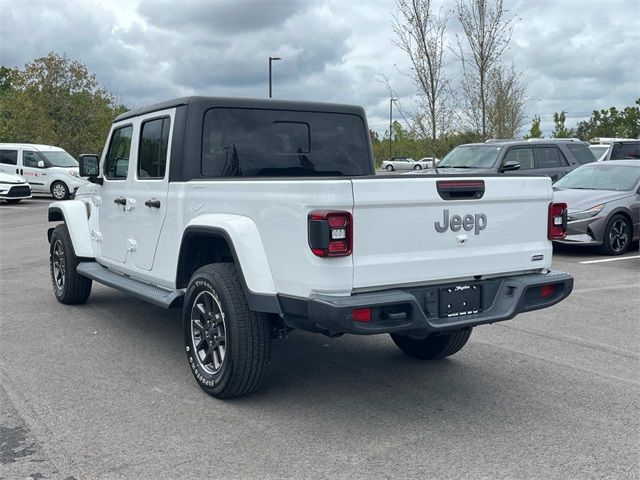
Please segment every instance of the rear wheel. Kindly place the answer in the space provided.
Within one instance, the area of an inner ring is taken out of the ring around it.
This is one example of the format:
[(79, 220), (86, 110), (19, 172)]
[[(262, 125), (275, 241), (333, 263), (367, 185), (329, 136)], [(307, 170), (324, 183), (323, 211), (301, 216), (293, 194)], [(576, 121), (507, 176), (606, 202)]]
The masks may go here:
[(69, 196), (69, 192), (68, 187), (62, 181), (57, 181), (52, 184), (51, 188), (51, 192), (53, 196), (56, 200), (66, 200)]
[(626, 252), (630, 245), (632, 236), (631, 227), (627, 219), (623, 215), (617, 214), (612, 217), (608, 222), (604, 234), (603, 243), (600, 248), (602, 252), (608, 255), (620, 255)]
[(92, 280), (77, 273), (76, 268), (78, 263), (78, 259), (75, 255), (69, 233), (65, 224), (61, 224), (56, 227), (52, 233), (50, 247), (50, 273), (53, 290), (58, 301), (64, 304), (80, 304), (85, 303), (90, 294), (92, 285)]
[(465, 346), (472, 332), (472, 327), (439, 334), (434, 334), (424, 337), (416, 337), (408, 335), (391, 334), (391, 337), (396, 345), (406, 354), (410, 356), (422, 359), (440, 359), (455, 354)]
[(394, 171), (394, 167), (391, 165), (387, 165), (386, 168), (387, 171), (390, 172)]
[(9, 204), (15, 204), (19, 203), (22, 199), (5, 199), (6, 203)]
[(270, 359), (270, 324), (267, 315), (250, 311), (239, 278), (235, 265), (230, 263), (209, 264), (196, 271), (192, 277), (185, 296), (183, 311), (183, 323), (187, 357), (193, 374), (200, 387), (209, 394), (218, 398), (232, 398), (248, 394), (258, 387), (266, 372)]
[(422, 166), (420, 165), (415, 165), (414, 168), (414, 170), (422, 170)]

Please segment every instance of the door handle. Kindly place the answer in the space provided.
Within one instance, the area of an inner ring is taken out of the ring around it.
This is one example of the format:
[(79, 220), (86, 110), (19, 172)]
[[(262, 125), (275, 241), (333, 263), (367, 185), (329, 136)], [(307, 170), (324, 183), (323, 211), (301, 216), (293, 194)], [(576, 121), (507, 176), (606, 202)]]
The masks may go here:
[(145, 206), (153, 208), (160, 208), (161, 204), (160, 200), (155, 199), (152, 199), (145, 201)]
[(118, 197), (114, 199), (114, 203), (119, 205), (124, 206), (126, 205), (126, 198), (124, 197)]
[(16, 168), (16, 174), (19, 174), (19, 170), (20, 169)]

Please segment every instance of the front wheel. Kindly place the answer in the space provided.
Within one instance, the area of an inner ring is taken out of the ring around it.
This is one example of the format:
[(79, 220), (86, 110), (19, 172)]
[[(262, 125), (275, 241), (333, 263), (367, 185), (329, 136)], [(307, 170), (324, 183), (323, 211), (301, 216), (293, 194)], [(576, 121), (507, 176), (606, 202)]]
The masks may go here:
[(387, 165), (386, 168), (387, 171), (390, 172), (394, 171), (394, 167), (391, 165)]
[(444, 333), (433, 334), (425, 337), (416, 337), (408, 335), (391, 334), (391, 337), (396, 345), (406, 354), (410, 356), (422, 359), (440, 359), (455, 354), (465, 346), (472, 332), (472, 327), (471, 327)]
[(601, 252), (608, 255), (621, 255), (627, 251), (631, 242), (632, 235), (632, 231), (628, 221), (623, 215), (617, 214), (612, 217), (608, 222), (604, 234), (603, 243), (601, 247)]
[(230, 263), (209, 264), (196, 271), (192, 277), (186, 292), (183, 310), (183, 322), (186, 350), (189, 365), (198, 384), (207, 393), (218, 398), (231, 398), (246, 395), (258, 387), (264, 376), (270, 361), (270, 325), (267, 315), (250, 311), (239, 278), (235, 265)]
[(50, 275), (54, 294), (59, 302), (69, 305), (85, 303), (90, 294), (92, 286), (92, 280), (77, 273), (76, 268), (78, 263), (78, 259), (74, 253), (73, 246), (68, 230), (65, 224), (61, 224), (56, 227), (52, 233), (50, 247)]
[(420, 165), (415, 165), (414, 168), (414, 170), (422, 170), (422, 166)]
[(22, 199), (5, 199), (6, 203), (11, 205), (19, 203)]
[(62, 181), (57, 181), (52, 184), (51, 188), (51, 192), (53, 196), (56, 200), (66, 200), (69, 196), (69, 192), (68, 187)]

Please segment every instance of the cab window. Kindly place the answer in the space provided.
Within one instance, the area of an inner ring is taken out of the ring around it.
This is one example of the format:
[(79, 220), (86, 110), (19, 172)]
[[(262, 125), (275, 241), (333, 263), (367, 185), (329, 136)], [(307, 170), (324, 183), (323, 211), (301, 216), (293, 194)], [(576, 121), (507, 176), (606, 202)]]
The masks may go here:
[(170, 121), (170, 117), (165, 117), (147, 121), (142, 124), (139, 149), (137, 177), (142, 180), (153, 179), (162, 179), (165, 175), (167, 156), (169, 133)]
[(38, 161), (45, 161), (37, 152), (33, 151), (23, 151), (23, 166), (25, 167), (38, 168)]
[(130, 151), (133, 129), (133, 125), (128, 125), (114, 130), (109, 145), (103, 171), (105, 178), (112, 180), (123, 180), (127, 178)]

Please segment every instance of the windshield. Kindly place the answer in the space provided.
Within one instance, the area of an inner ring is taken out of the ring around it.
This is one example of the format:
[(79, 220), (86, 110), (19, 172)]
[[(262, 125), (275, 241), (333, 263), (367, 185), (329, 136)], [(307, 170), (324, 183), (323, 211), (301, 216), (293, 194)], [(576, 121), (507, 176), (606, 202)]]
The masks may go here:
[(493, 167), (502, 148), (501, 146), (489, 145), (462, 145), (457, 147), (447, 154), (438, 164), (438, 168), (483, 168), (485, 169)]
[(70, 154), (65, 151), (54, 151), (42, 152), (38, 152), (47, 159), (52, 166), (59, 167), (78, 167), (78, 163)]
[(633, 189), (640, 180), (640, 167), (623, 165), (614, 165), (602, 163), (586, 165), (574, 170), (559, 180), (554, 185), (554, 189), (569, 189), (573, 188), (578, 189), (611, 190), (620, 191)]

